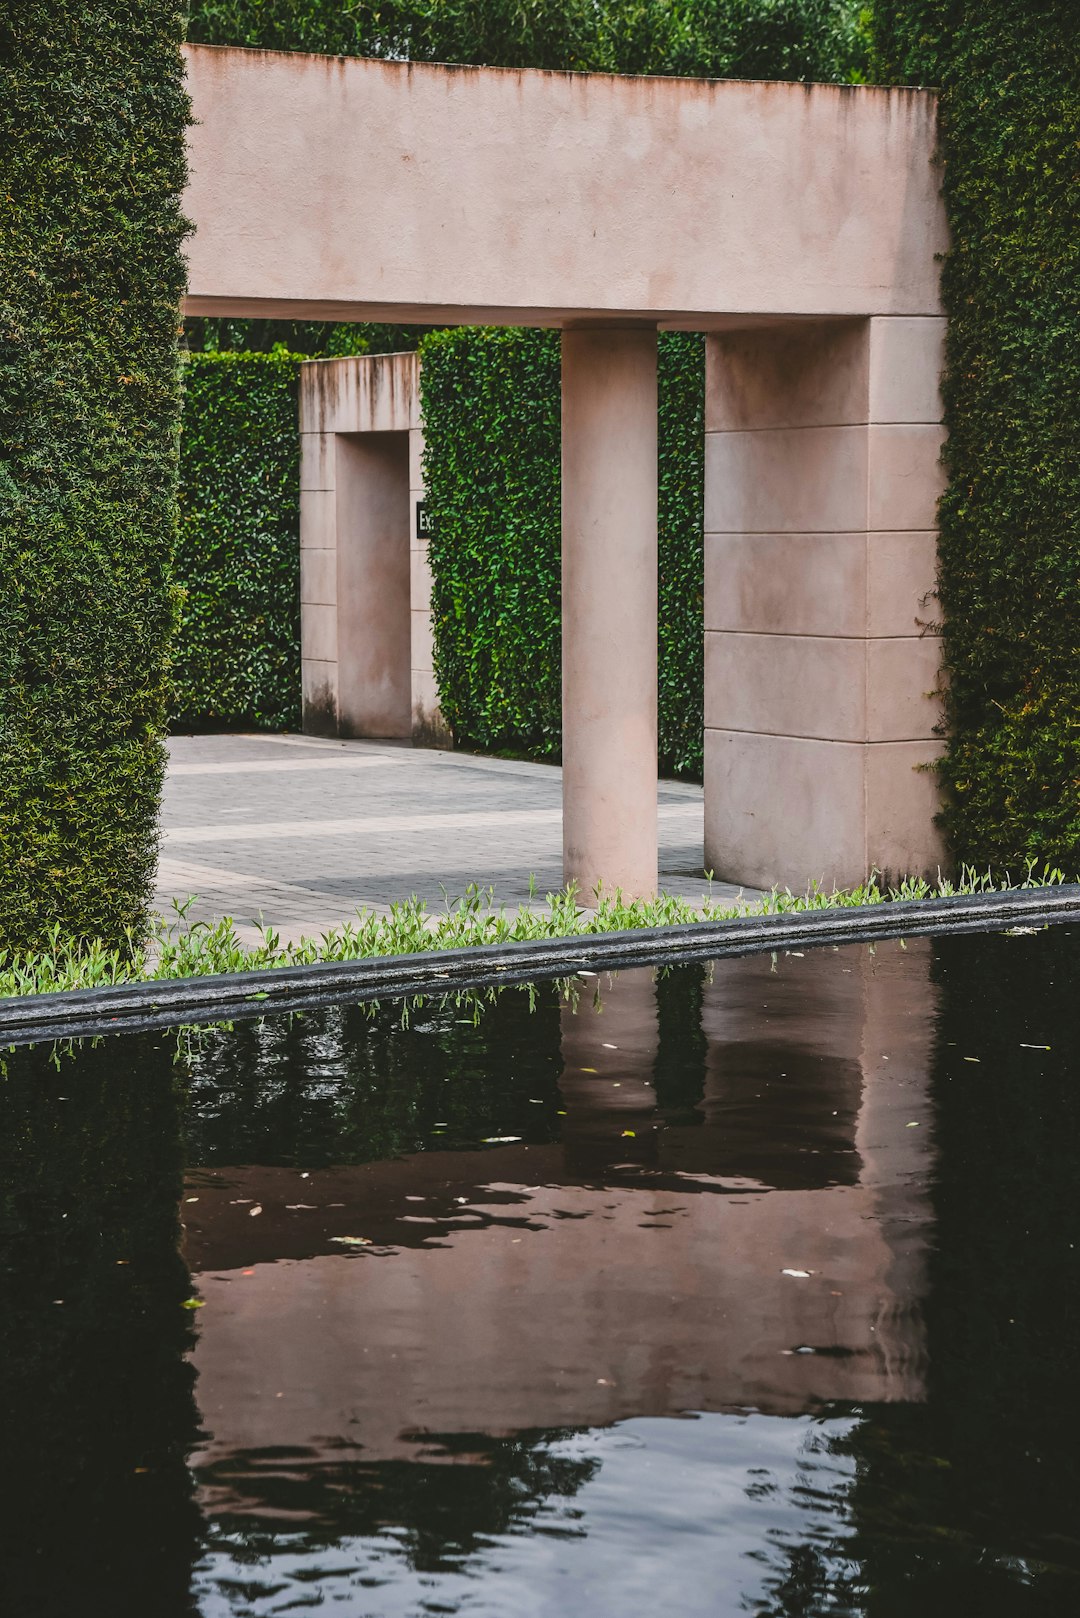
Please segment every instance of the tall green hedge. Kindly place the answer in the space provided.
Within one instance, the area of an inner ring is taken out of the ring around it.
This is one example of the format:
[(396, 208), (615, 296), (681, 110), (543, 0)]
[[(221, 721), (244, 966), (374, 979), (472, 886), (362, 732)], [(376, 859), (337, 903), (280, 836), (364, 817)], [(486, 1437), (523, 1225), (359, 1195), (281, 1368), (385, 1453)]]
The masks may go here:
[(942, 282), (949, 327), (945, 387), (948, 487), (940, 509), (940, 592), (948, 682), (945, 828), (957, 858), (1007, 866), (1030, 854), (1076, 869), (1080, 851), (1080, 112), (1080, 5), (1067, 0), (876, 0), (875, 21), (879, 76), (895, 81), (939, 83), (944, 195), (953, 239)]
[(174, 610), (168, 571), (174, 533), (179, 390), (176, 329), (183, 278), (180, 195), (185, 176), (185, 100), (175, 0), (9, 0), (0, 14), (0, 911), (0, 947), (33, 945), (54, 921), (69, 935), (121, 940), (125, 926), (143, 927), (156, 859), (168, 642)]
[[(560, 648), (560, 348), (557, 332), (459, 329), (433, 334), (421, 344), (426, 496), (433, 529), (430, 548), (435, 665), (443, 711), (459, 742), (487, 749), (525, 750), (539, 756), (557, 756), (561, 747)], [(668, 770), (700, 773), (702, 750), (702, 659), (703, 341), (693, 334), (664, 334), (659, 341), (660, 763)]]
[(300, 728), (299, 446), (297, 415), (297, 356), (278, 353), (231, 354), (205, 353), (189, 355), (184, 362), (184, 409), (180, 459), (180, 520), (175, 573), (183, 592), (173, 656), (171, 711), (174, 726)]
[(496, 66), (725, 77), (847, 81), (861, 78), (866, 59), (865, 8), (856, 0), (528, 0), (319, 0), (189, 0), (188, 38), (205, 43)]

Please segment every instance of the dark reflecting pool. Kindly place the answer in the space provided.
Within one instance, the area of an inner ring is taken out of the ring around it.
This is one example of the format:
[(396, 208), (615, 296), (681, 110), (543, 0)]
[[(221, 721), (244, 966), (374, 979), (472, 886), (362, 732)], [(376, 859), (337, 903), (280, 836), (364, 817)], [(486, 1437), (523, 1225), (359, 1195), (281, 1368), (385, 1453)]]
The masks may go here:
[(7, 1052), (0, 1087), (3, 1488), (0, 1588), (4, 1615), (236, 1618), (323, 1609), (346, 1618), (805, 1615), (1074, 1614), (1080, 1610), (1080, 1488), (1075, 1408), (1080, 1306), (1080, 933), (1056, 930), (825, 949), (575, 980), (568, 999), (552, 986), (508, 991), (475, 1020), (468, 1005), (336, 1010), (184, 1036), (119, 1036), (69, 1049)]

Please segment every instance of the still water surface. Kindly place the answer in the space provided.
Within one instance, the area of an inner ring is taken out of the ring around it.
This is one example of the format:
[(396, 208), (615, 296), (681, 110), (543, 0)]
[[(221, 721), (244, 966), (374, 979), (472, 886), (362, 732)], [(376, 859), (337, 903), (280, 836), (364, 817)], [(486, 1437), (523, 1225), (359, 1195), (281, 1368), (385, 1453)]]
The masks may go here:
[(0, 1314), (5, 1503), (0, 1519), (1, 1611), (28, 1618), (249, 1618), (317, 1610), (352, 1618), (637, 1618), (1074, 1614), (1080, 1611), (1080, 1486), (1075, 1395), (1080, 1315), (1080, 933), (1044, 932), (787, 952), (653, 973), (640, 970), (504, 994), (479, 1021), (462, 1005), (327, 1011), (183, 1037), (147, 1035), (7, 1054), (0, 1085), (4, 1310)]

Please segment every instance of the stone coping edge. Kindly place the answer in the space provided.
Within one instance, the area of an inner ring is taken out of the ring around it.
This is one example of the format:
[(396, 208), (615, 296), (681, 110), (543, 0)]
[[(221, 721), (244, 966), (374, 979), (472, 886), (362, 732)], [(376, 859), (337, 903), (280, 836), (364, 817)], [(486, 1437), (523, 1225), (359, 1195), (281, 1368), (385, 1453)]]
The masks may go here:
[(0, 998), (0, 1045), (22, 1045), (45, 1039), (91, 1036), (249, 1019), (272, 1013), (308, 1010), (335, 1004), (442, 994), (453, 990), (556, 979), (582, 971), (684, 963), (727, 956), (766, 952), (790, 945), (843, 944), (929, 934), (993, 931), (1011, 925), (1039, 926), (1080, 917), (1080, 883), (973, 895), (767, 915), (747, 915), (725, 920), (332, 962)]

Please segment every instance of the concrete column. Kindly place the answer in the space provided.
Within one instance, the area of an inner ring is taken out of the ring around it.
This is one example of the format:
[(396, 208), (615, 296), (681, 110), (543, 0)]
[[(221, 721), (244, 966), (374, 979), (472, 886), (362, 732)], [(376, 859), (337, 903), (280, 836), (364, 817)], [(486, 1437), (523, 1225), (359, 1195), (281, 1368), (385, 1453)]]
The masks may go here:
[(893, 875), (936, 874), (944, 854), (936, 827), (937, 687), (941, 655), (935, 625), (936, 503), (942, 487), (939, 382), (944, 321), (932, 316), (784, 323), (718, 334), (707, 341), (705, 543), (705, 863), (720, 876), (758, 885), (857, 884), (873, 869)]
[(562, 342), (562, 570), (563, 814), (564, 879), (577, 882), (586, 900), (600, 882), (608, 893), (620, 888), (625, 896), (655, 894), (657, 879), (657, 417), (656, 336), (653, 328), (609, 327), (564, 330)]

